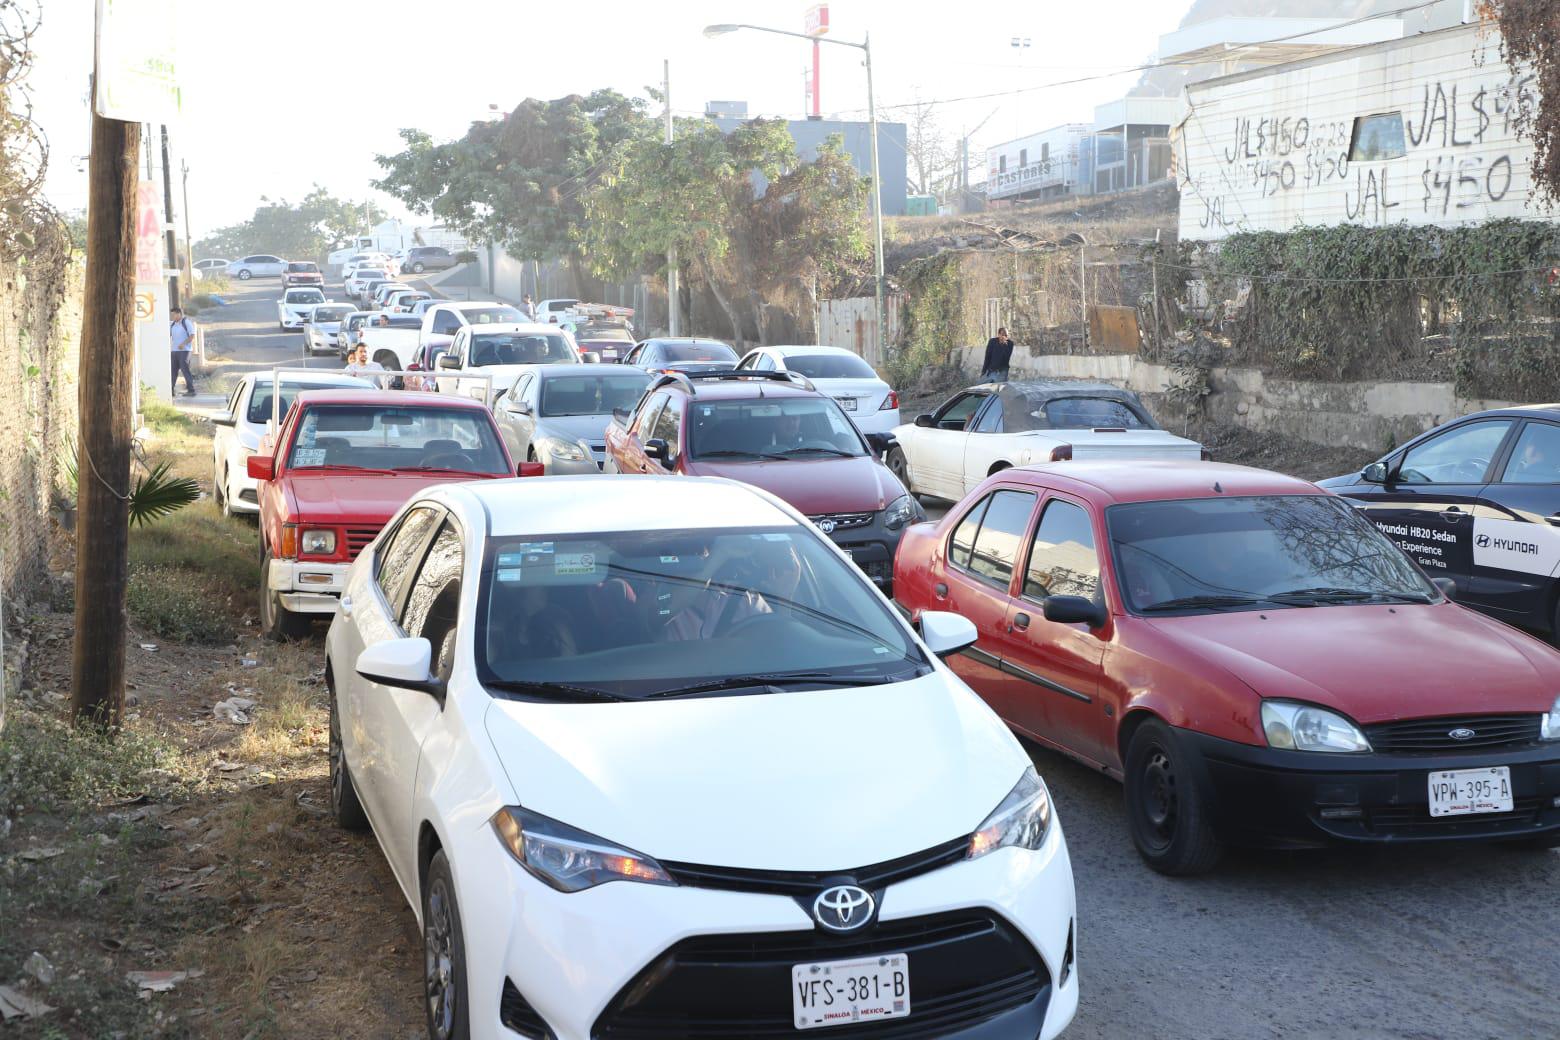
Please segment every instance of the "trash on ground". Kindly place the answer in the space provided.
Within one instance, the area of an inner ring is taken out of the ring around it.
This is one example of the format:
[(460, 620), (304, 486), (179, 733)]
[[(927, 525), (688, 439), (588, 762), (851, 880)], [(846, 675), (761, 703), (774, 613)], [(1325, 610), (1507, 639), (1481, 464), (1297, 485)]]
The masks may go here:
[(234, 696), (217, 703), (213, 708), (213, 714), (216, 718), (225, 720), (238, 725), (248, 725), (251, 721), (248, 713), (255, 707), (257, 702), (249, 698)]
[(27, 1018), (45, 1015), (55, 1010), (52, 1006), (29, 996), (11, 987), (0, 985), (0, 1021), (9, 1021), (15, 1018)]
[(152, 993), (170, 992), (178, 983), (201, 977), (204, 973), (200, 968), (183, 971), (134, 971), (127, 973), (126, 979), (138, 988), (142, 997), (148, 996)]
[(34, 950), (23, 964), (23, 971), (30, 975), (46, 987), (52, 984), (55, 978), (55, 969), (46, 957), (40, 952)]

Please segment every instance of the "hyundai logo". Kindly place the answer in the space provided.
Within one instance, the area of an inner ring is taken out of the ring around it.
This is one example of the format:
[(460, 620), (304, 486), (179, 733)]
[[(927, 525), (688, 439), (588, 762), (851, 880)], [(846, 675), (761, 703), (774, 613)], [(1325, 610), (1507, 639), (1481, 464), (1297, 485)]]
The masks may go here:
[(1487, 534), (1478, 534), (1475, 539), (1475, 543), (1477, 547), (1488, 547), (1490, 543), (1490, 536)]
[(1465, 741), (1477, 736), (1476, 731), (1470, 728), (1464, 727), (1458, 727), (1449, 731), (1448, 736), (1452, 739), (1460, 741)]
[(833, 519), (825, 517), (818, 521), (817, 525), (824, 534), (832, 534), (836, 528), (836, 523)]
[(833, 932), (850, 932), (865, 926), (871, 921), (876, 906), (870, 893), (856, 885), (837, 885), (824, 890), (813, 902), (813, 916), (820, 927)]

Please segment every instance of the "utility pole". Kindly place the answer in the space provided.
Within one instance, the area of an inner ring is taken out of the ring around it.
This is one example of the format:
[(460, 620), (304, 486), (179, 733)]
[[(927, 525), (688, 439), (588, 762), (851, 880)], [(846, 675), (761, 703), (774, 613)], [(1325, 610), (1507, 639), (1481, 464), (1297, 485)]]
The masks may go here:
[(190, 229), (188, 197), (188, 179), (189, 169), (186, 163), (181, 159), (182, 187), (182, 214), (185, 232), (186, 252), (184, 269), (187, 284), (193, 288), (193, 242)]
[(861, 47), (864, 53), (871, 142), (870, 152), (873, 186), (872, 198), (875, 246), (874, 260), (875, 274), (875, 301), (878, 335), (877, 347), (879, 358), (886, 357), (887, 330), (884, 303), (884, 260), (881, 175), (879, 162), (878, 123), (874, 99), (870, 43), (870, 35), (865, 33)]
[(123, 710), (132, 410), (137, 173), (136, 155), (142, 138), (140, 125), (93, 114), (89, 168), (88, 235), (83, 325), (78, 374), (79, 421), (74, 634), (71, 693), (73, 713), (80, 719), (109, 729), (119, 725)]
[[(666, 281), (668, 301), (668, 316), (669, 336), (676, 337), (681, 335), (680, 307), (679, 262), (677, 245), (674, 241), (668, 248)], [(664, 65), (663, 93), (665, 104), (665, 142), (670, 147), (674, 140), (674, 119), (670, 96), (669, 60), (665, 60)]]
[[(167, 259), (170, 270), (179, 268), (176, 235), (173, 217), (171, 171), (168, 127), (164, 123), (161, 127), (161, 155), (164, 195), (164, 218), (166, 222), (166, 239)], [(169, 275), (169, 309), (181, 307), (180, 292), (180, 279), (178, 275)]]

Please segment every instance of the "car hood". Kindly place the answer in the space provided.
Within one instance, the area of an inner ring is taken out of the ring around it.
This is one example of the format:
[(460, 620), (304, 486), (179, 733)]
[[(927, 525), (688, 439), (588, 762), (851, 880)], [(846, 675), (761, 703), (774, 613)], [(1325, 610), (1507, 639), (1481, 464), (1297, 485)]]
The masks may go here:
[(1317, 486), (1328, 490), (1352, 486), (1362, 482), (1359, 471), (1352, 473), (1315, 481)]
[(546, 417), (539, 419), (536, 426), (536, 437), (551, 437), (576, 441), (582, 440), (594, 443), (602, 443), (607, 425), (612, 422), (612, 417), (609, 413), (600, 415), (581, 415)]
[(656, 858), (706, 865), (800, 871), (844, 871), (917, 852), (973, 832), (1016, 784), (1029, 760), (986, 705), (943, 671), (910, 682), (865, 688), (617, 704), (547, 704), (494, 699), (486, 715), (486, 729), (522, 806)]
[(887, 469), (870, 456), (854, 458), (801, 458), (784, 461), (762, 461), (750, 462), (693, 460), (687, 467), (690, 474), (724, 477), (758, 487), (775, 495), (805, 514), (878, 511), (905, 493), (898, 481)]
[(1362, 605), (1233, 612), (1191, 617), (1154, 619), (1148, 623), (1184, 650), (1233, 675), (1263, 698), (1286, 698), (1317, 703), (1338, 710), (1361, 724), (1450, 715), (1547, 711), (1560, 691), (1560, 653), (1516, 630), (1466, 608), (1444, 602), (1432, 605)]
[(408, 472), (391, 475), (380, 474), (356, 476), (337, 471), (329, 471), (315, 475), (290, 474), (286, 482), (291, 506), (296, 519), (303, 523), (368, 522), (384, 523), (411, 497), (428, 486), (484, 478), (480, 475), (434, 475)]

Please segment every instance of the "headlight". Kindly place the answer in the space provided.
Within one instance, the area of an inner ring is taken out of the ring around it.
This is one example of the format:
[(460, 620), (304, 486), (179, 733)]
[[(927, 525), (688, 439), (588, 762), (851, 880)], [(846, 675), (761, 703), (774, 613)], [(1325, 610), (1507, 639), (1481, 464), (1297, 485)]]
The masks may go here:
[(921, 516), (921, 509), (913, 497), (907, 494), (897, 499), (884, 511), (883, 520), (884, 527), (891, 531), (897, 530), (912, 522)]
[(1013, 789), (971, 837), (967, 858), (976, 859), (1000, 848), (1011, 847), (1038, 849), (1046, 837), (1052, 815), (1049, 793), (1031, 765)]
[(303, 531), (301, 535), (300, 548), (301, 553), (307, 555), (333, 555), (336, 547), (336, 534), (334, 530), (309, 529)]
[(518, 807), (501, 809), (492, 819), (492, 825), (499, 839), (514, 858), (531, 874), (558, 891), (575, 892), (609, 882), (620, 880), (666, 885), (676, 884), (661, 866), (653, 860), (584, 832)]
[(588, 457), (586, 452), (578, 443), (552, 438), (542, 438), (537, 441), (537, 447), (543, 452), (560, 461), (583, 461)]
[(1541, 724), (1540, 739), (1546, 741), (1555, 741), (1560, 740), (1560, 697), (1557, 697), (1549, 712), (1541, 718)]
[(1354, 723), (1337, 713), (1308, 704), (1269, 700), (1262, 703), (1261, 714), (1264, 732), (1269, 746), (1278, 749), (1326, 752), (1368, 752), (1372, 750), (1364, 735)]

